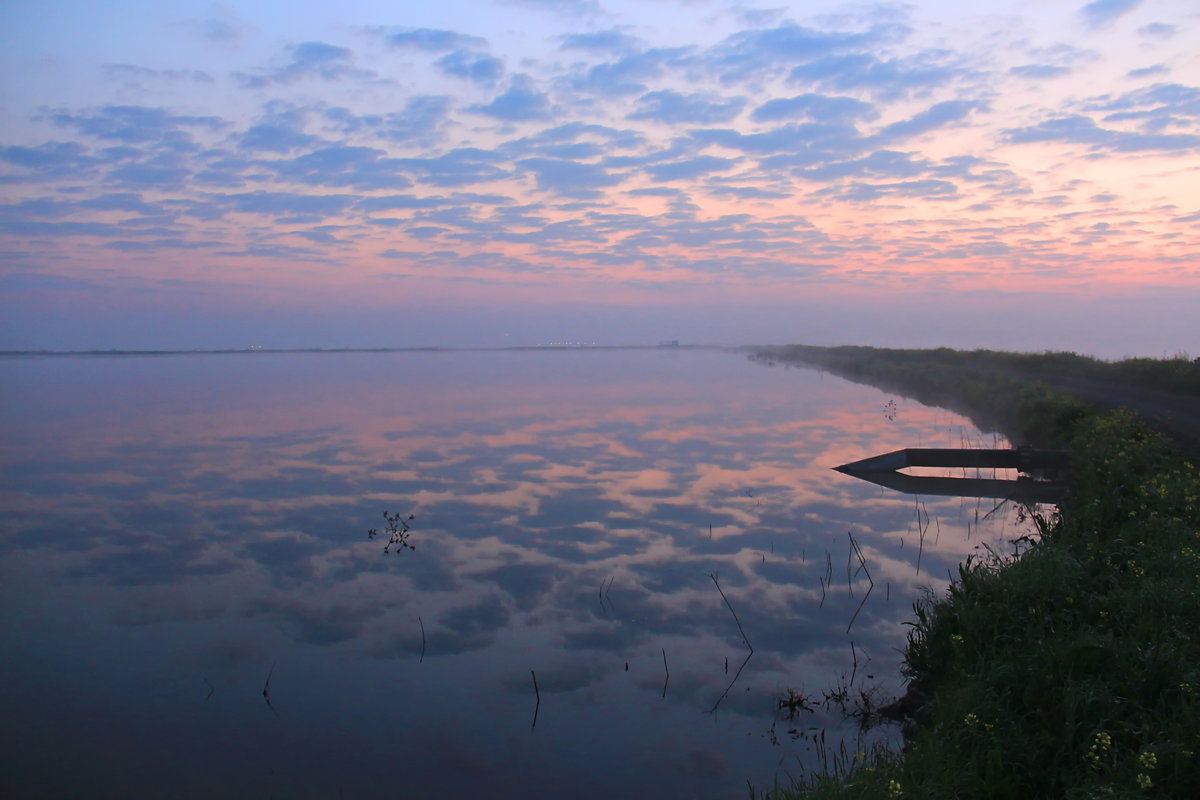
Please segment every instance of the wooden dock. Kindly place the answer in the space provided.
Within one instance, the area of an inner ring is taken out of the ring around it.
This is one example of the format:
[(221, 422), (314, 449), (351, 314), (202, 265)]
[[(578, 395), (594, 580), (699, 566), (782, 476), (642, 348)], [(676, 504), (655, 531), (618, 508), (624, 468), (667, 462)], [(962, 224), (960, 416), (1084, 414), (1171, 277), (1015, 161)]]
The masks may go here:
[(1050, 450), (1038, 450), (1028, 446), (1010, 449), (955, 448), (908, 448), (864, 459), (836, 467), (838, 471), (850, 474), (873, 471), (894, 471), (912, 467), (929, 467), (979, 469), (1016, 469), (1019, 473), (1030, 474), (1041, 471), (1060, 471), (1068, 468), (1070, 455), (1068, 451)]
[[(860, 479), (908, 494), (1006, 499), (1027, 504), (1060, 504), (1066, 494), (1067, 484), (1059, 478), (1068, 469), (1070, 454), (1065, 451), (1039, 450), (1027, 447), (1011, 449), (931, 448), (907, 448), (838, 466), (836, 470)], [(1015, 480), (974, 477), (937, 477), (913, 475), (900, 471), (911, 467), (957, 468), (966, 469), (1016, 469), (1021, 475)]]

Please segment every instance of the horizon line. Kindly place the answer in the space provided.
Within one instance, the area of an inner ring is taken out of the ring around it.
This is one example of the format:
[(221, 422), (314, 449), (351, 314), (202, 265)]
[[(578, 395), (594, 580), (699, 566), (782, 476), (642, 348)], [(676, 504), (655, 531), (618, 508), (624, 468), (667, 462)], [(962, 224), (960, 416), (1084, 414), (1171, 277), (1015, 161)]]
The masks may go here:
[(58, 350), (54, 349), (0, 349), (0, 357), (41, 356), (135, 356), (267, 354), (334, 353), (438, 352), (489, 352), (544, 350), (648, 350), (709, 349), (738, 349), (763, 345), (743, 345), (689, 344), (674, 341), (655, 344), (555, 344), (488, 346), (394, 346), (372, 347), (265, 347), (255, 346), (239, 348), (123, 348)]

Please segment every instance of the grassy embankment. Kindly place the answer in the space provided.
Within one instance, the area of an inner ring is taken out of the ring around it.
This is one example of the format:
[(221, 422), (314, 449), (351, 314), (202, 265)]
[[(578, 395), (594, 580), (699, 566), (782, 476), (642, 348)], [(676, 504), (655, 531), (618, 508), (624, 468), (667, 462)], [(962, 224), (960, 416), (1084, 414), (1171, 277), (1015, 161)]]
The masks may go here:
[(892, 349), (856, 346), (822, 347), (788, 345), (760, 349), (764, 354), (784, 360), (827, 365), (834, 368), (867, 372), (873, 369), (894, 371), (925, 369), (949, 369), (977, 372), (1009, 372), (1027, 376), (1048, 375), (1063, 375), (1133, 384), (1161, 390), (1195, 394), (1200, 391), (1200, 363), (1183, 356), (1167, 359), (1133, 358), (1112, 362), (1068, 352), (1022, 353), (986, 350), (963, 351), (946, 348), (924, 349)]
[[(779, 798), (1200, 798), (1200, 480), (1193, 465), (1169, 442), (1128, 412), (1099, 413), (1058, 392), (1009, 373), (1035, 371), (992, 368), (998, 362), (1027, 360), (1101, 371), (1105, 365), (1070, 354), (1038, 356), (947, 351), (875, 351), (865, 348), (778, 348), (767, 359), (801, 361), (964, 412), (1020, 442), (1073, 449), (1072, 495), (1060, 513), (1039, 522), (1043, 535), (1019, 557), (970, 558), (945, 596), (917, 604), (903, 664), (911, 695), (921, 701), (904, 753), (882, 750), (836, 764), (833, 770), (772, 794)], [(1181, 359), (1155, 363), (1143, 359), (1119, 368), (1139, 384), (1169, 385), (1183, 391), (1199, 383), (1200, 365)]]

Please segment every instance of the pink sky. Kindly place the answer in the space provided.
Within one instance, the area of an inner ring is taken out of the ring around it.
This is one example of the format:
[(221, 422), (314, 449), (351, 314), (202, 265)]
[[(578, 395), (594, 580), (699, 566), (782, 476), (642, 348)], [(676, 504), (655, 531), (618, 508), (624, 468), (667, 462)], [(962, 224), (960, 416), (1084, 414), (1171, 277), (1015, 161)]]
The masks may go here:
[(411, 8), (390, 3), (71, 2), (7, 5), (0, 13), (7, 81), (1, 89), (0, 348), (491, 345), (552, 342), (652, 343), (664, 338), (706, 343), (791, 342), (1069, 349), (1109, 356), (1200, 351), (1200, 102), (1200, 13), (1190, 1), (1104, 0), (1063, 4), (1003, 1), (980, 13), (961, 3), (885, 4), (547, 1), (446, 2)]

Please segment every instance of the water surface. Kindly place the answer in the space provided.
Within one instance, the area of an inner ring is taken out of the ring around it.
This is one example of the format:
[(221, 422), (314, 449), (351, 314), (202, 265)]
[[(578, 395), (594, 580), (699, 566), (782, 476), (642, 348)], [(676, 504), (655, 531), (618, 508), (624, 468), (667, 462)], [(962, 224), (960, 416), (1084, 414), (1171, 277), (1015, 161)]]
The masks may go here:
[[(829, 707), (788, 720), (777, 705), (788, 688), (818, 698), (837, 687), (885, 694), (899, 688), (899, 655), (912, 602), (976, 548), (1019, 536), (1011, 509), (980, 501), (900, 496), (834, 472), (832, 466), (902, 446), (993, 445), (962, 418), (813, 371), (769, 369), (730, 352), (651, 350), (9, 358), (1, 361), (0, 570), (4, 797), (46, 797), (739, 797), (818, 764), (822, 747), (811, 738), (830, 725), (825, 750), (855, 731)], [(413, 514), (412, 549), (386, 554), (365, 532), (383, 526), (384, 511)]]

